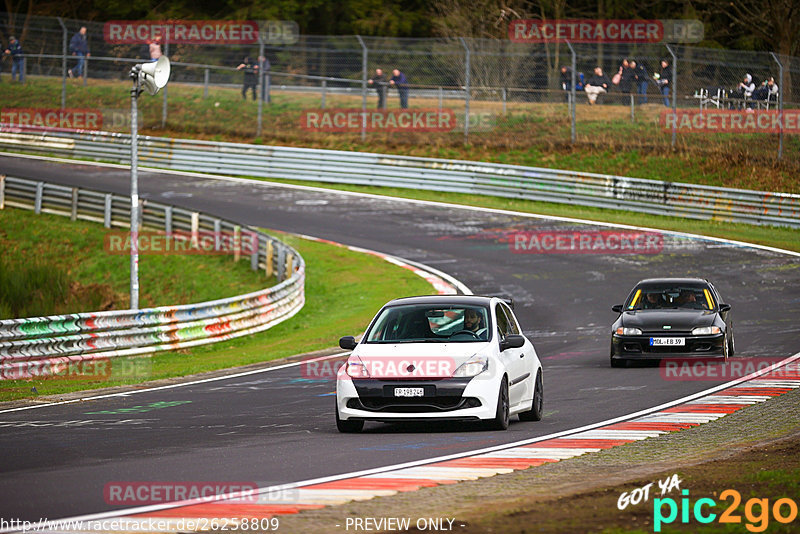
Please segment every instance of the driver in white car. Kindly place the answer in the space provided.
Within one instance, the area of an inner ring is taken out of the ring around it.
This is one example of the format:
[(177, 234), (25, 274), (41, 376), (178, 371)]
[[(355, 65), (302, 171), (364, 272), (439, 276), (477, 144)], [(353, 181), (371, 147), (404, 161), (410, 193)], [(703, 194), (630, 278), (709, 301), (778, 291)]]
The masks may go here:
[(464, 313), (464, 329), (474, 333), (477, 337), (485, 338), (486, 328), (483, 324), (483, 315), (473, 308), (467, 308)]

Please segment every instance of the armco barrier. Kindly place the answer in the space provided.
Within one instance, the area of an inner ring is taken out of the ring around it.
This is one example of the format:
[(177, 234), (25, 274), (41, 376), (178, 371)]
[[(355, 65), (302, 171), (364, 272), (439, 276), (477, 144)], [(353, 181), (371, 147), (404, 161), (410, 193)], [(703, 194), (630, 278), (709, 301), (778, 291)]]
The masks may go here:
[[(216, 342), (264, 330), (295, 315), (304, 305), (305, 263), (294, 249), (274, 238), (249, 227), (242, 227), (229, 221), (155, 202), (144, 201), (141, 207), (142, 230), (182, 231), (187, 233), (212, 232), (254, 237), (257, 244), (247, 258), (252, 268), (264, 270), (268, 279), (275, 277), (278, 285), (256, 292), (203, 303), (133, 310), (125, 310), (6, 320), (0, 321), (0, 378), (23, 377), (34, 375), (57, 364), (100, 358), (143, 354)], [(126, 197), (7, 176), (0, 178), (0, 209), (7, 206), (68, 216), (72, 218), (102, 223), (107, 227), (129, 227), (131, 201)]]
[[(369, 185), (456, 192), (616, 209), (688, 218), (800, 227), (800, 195), (756, 191), (667, 182), (608, 175), (488, 163), (313, 149), (265, 146), (139, 136), (139, 162), (145, 166), (231, 175)], [(24, 132), (0, 127), (0, 149), (129, 163), (130, 135), (102, 132)]]

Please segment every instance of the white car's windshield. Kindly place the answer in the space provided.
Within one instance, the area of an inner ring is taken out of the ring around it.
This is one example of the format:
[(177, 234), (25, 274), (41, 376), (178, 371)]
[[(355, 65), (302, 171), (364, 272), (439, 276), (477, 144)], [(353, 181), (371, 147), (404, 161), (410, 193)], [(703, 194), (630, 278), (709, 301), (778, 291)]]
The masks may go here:
[(400, 305), (384, 308), (365, 337), (365, 343), (402, 343), (425, 342), (481, 342), (489, 339), (488, 310), (481, 306)]

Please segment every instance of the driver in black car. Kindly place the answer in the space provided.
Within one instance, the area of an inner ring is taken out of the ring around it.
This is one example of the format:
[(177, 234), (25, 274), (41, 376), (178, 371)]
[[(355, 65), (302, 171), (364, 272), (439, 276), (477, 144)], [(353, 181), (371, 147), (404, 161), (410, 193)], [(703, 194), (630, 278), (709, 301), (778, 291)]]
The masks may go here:
[(643, 309), (659, 309), (665, 306), (666, 302), (662, 294), (655, 292), (651, 292), (646, 294), (645, 298), (643, 299), (642, 306)]
[(483, 324), (483, 315), (473, 308), (467, 308), (464, 313), (464, 329), (474, 333), (476, 336), (483, 337), (486, 331), (486, 329)]

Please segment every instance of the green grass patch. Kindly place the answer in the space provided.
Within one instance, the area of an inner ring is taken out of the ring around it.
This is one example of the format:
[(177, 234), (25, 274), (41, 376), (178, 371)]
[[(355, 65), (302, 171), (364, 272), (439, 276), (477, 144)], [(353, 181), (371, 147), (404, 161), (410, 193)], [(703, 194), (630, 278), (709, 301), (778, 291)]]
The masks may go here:
[[(0, 255), (3, 267), (0, 277), (1, 295), (11, 297), (0, 300), (0, 319), (117, 309), (127, 309), (129, 305), (130, 260), (128, 255), (109, 254), (104, 248), (104, 237), (111, 231), (96, 223), (70, 220), (66, 217), (10, 208), (0, 211)], [(139, 264), (140, 290), (140, 306), (144, 308), (207, 301), (259, 290), (271, 286), (272, 282), (250, 270), (248, 261), (242, 260), (236, 265), (231, 256), (184, 255), (142, 255)], [(32, 297), (27, 305), (24, 301), (26, 295)]]
[[(783, 161), (776, 161), (778, 138), (776, 134), (678, 134), (676, 146), (671, 147), (671, 133), (664, 131), (659, 121), (664, 106), (657, 102), (636, 107), (635, 121), (631, 121), (629, 106), (613, 104), (589, 107), (582, 98), (576, 107), (577, 137), (574, 145), (570, 139), (570, 121), (566, 105), (558, 103), (509, 102), (504, 115), (501, 102), (474, 100), (471, 109), (493, 115), (493, 127), (471, 133), (468, 146), (463, 144), (463, 131), (438, 133), (404, 132), (391, 134), (369, 133), (364, 142), (358, 133), (311, 132), (300, 126), (303, 110), (320, 108), (320, 94), (282, 92), (279, 85), (273, 86), (272, 102), (263, 106), (263, 134), (257, 137), (257, 102), (242, 100), (239, 88), (209, 87), (209, 98), (203, 98), (203, 87), (171, 82), (168, 95), (168, 119), (165, 128), (161, 128), (161, 98), (140, 97), (141, 134), (161, 136), (399, 154), (515, 164), (771, 191), (800, 192), (800, 156), (800, 135), (785, 135)], [(122, 118), (129, 113), (129, 85), (128, 81), (90, 80), (85, 88), (78, 79), (67, 83), (67, 107), (92, 107), (117, 111)], [(61, 84), (59, 79), (29, 76), (25, 85), (0, 83), (0, 98), (5, 108), (24, 107), (54, 108), (60, 105)], [(361, 95), (327, 95), (327, 108), (361, 108)], [(438, 99), (415, 98), (412, 91), (411, 107), (438, 108)], [(103, 129), (128, 132), (123, 122), (115, 125), (106, 117)], [(445, 101), (444, 106), (462, 115), (463, 101)], [(397, 98), (388, 98), (389, 108), (397, 108)], [(370, 107), (374, 106), (374, 93), (370, 93)]]
[[(147, 381), (168, 378), (250, 364), (336, 346), (339, 337), (361, 333), (371, 318), (384, 303), (393, 298), (432, 293), (432, 286), (406, 269), (399, 268), (374, 256), (353, 252), (341, 247), (305, 240), (281, 233), (280, 239), (296, 248), (307, 262), (306, 305), (296, 316), (264, 332), (216, 344), (172, 352), (159, 353), (149, 358), (144, 366)], [(5, 401), (42, 395), (60, 394), (75, 391), (142, 382), (142, 377), (114, 379), (113, 373), (114, 365), (126, 366), (123, 360), (114, 360), (112, 364), (112, 380), (23, 380), (0, 382), (0, 401)], [(127, 360), (129, 365), (139, 365), (136, 361)]]

